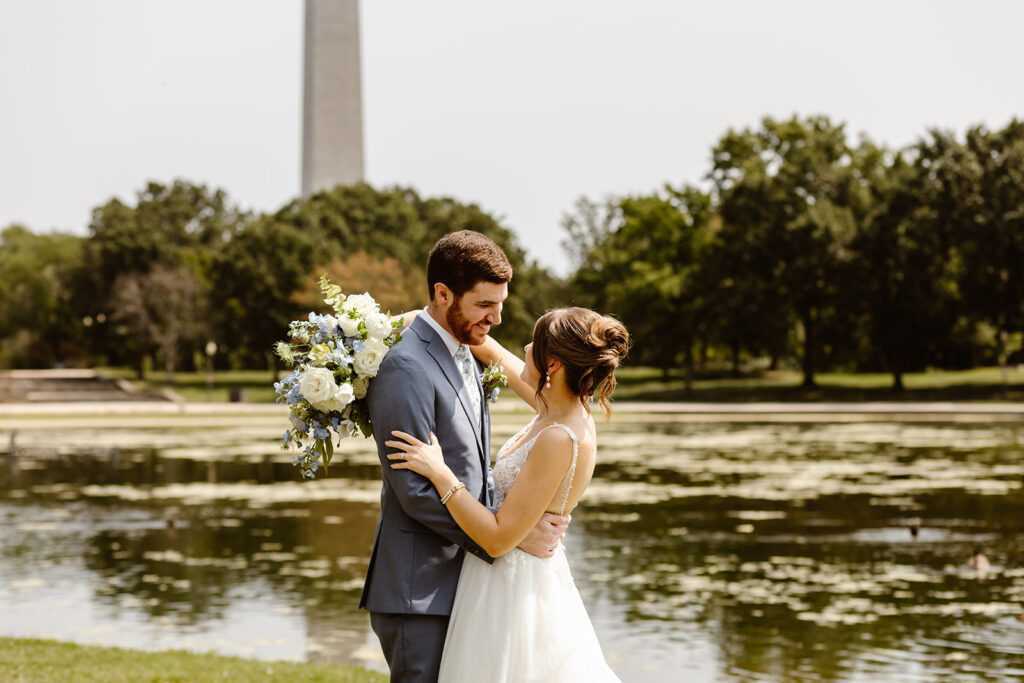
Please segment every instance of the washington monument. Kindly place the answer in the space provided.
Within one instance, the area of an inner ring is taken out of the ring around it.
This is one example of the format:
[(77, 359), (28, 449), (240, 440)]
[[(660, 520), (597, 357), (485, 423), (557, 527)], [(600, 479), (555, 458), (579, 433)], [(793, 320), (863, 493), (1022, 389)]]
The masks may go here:
[(341, 184), (353, 184), (363, 181), (364, 175), (358, 0), (305, 0), (302, 183), (303, 196)]

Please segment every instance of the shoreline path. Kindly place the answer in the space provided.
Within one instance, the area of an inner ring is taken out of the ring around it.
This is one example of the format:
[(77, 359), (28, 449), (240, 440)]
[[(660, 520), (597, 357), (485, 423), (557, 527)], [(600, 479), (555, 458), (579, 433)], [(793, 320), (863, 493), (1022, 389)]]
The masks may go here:
[[(887, 402), (757, 403), (639, 402), (620, 401), (613, 404), (613, 422), (616, 415), (632, 421), (672, 419), (690, 421), (787, 422), (872, 422), (883, 421), (906, 422), (1024, 422), (1024, 403)], [(168, 416), (179, 415), (220, 417), (241, 416), (251, 419), (261, 417), (285, 419), (286, 407), (274, 404), (149, 401), (69, 401), (58, 402), (0, 403), (0, 429), (14, 427), (19, 418), (46, 418), (80, 416)], [(498, 401), (492, 408), (493, 413), (508, 413), (525, 412), (516, 402)]]

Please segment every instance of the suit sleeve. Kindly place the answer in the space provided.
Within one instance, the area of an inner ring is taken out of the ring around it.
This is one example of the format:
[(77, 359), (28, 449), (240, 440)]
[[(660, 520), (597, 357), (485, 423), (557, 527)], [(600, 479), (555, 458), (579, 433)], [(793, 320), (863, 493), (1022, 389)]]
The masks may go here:
[(432, 397), (434, 389), (414, 361), (401, 357), (385, 360), (386, 365), (372, 382), (367, 396), (382, 473), (406, 514), (438, 534), (483, 559), (493, 561), (453, 520), (429, 479), (409, 470), (393, 470), (385, 455), (394, 450), (384, 445), (394, 429), (404, 431), (425, 442), (429, 442), (431, 432), (437, 433)]

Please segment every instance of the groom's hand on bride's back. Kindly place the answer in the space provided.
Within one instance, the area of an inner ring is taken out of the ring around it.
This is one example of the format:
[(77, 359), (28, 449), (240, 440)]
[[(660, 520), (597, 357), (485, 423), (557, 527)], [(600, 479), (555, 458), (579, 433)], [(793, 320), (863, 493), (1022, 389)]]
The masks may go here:
[(552, 557), (564, 536), (572, 517), (545, 512), (540, 520), (518, 546), (520, 550), (540, 558), (546, 559)]

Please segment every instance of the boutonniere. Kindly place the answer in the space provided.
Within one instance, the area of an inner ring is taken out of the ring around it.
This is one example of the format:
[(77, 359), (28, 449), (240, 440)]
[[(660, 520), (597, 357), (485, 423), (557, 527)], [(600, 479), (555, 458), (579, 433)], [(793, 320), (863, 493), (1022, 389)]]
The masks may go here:
[(483, 372), (480, 377), (484, 394), (489, 401), (495, 401), (498, 397), (502, 388), (508, 387), (508, 378), (504, 373), (503, 366), (494, 363), (490, 363)]

